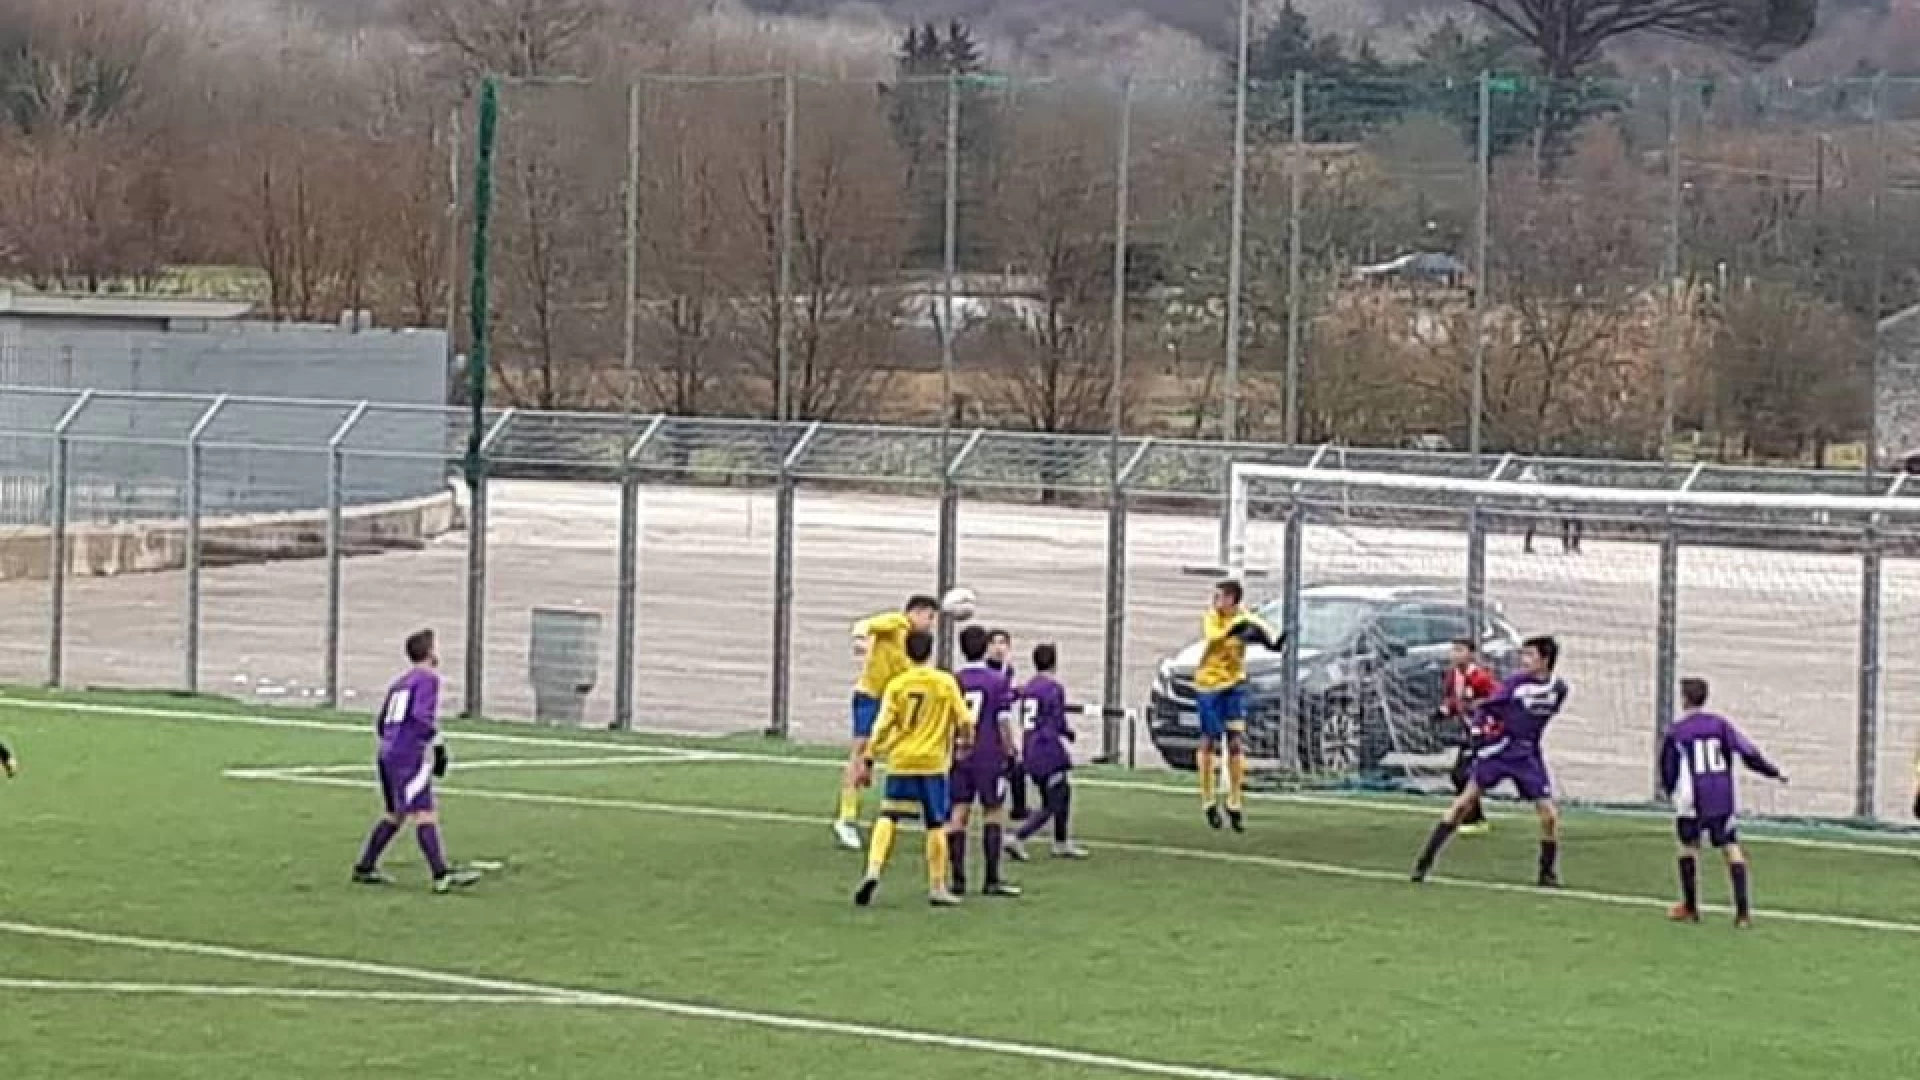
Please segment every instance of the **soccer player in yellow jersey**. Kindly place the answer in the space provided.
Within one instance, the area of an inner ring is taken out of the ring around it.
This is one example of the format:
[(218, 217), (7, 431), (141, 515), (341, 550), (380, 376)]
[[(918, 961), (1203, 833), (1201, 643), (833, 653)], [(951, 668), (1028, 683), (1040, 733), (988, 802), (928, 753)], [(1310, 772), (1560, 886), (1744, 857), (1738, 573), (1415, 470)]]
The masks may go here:
[(949, 778), (956, 747), (966, 748), (973, 739), (975, 719), (954, 675), (929, 665), (935, 647), (932, 634), (918, 630), (906, 636), (905, 651), (913, 667), (889, 682), (859, 775), (863, 783), (870, 782), (874, 761), (884, 761), (888, 768), (881, 815), (872, 832), (866, 875), (855, 894), (856, 905), (870, 905), (890, 855), (899, 820), (919, 816), (926, 828), (926, 856), (930, 904), (942, 907), (957, 906), (961, 901), (951, 892), (947, 823), (950, 810)]
[(1245, 728), (1245, 650), (1249, 642), (1277, 651), (1283, 643), (1264, 622), (1244, 608), (1242, 585), (1229, 579), (1215, 586), (1212, 604), (1203, 618), (1203, 651), (1194, 676), (1201, 739), (1197, 760), (1202, 801), (1209, 826), (1219, 830), (1223, 824), (1216, 795), (1215, 752), (1219, 744), (1224, 741), (1228, 767), (1227, 818), (1236, 832), (1244, 832)]
[(841, 848), (858, 851), (863, 845), (857, 826), (861, 800), (860, 770), (868, 754), (868, 742), (881, 708), (881, 700), (890, 681), (910, 667), (905, 643), (911, 633), (932, 631), (939, 612), (939, 602), (931, 596), (917, 595), (910, 598), (902, 611), (875, 615), (853, 625), (856, 647), (864, 649), (864, 669), (856, 683), (851, 701), (852, 743), (844, 772), (834, 830)]

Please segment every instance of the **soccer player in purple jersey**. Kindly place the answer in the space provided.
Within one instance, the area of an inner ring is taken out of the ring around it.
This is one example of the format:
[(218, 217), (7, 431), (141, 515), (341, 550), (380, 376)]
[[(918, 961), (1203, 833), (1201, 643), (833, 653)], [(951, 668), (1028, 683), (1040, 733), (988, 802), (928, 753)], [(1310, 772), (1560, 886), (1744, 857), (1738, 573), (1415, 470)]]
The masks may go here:
[(1757, 774), (1786, 783), (1787, 777), (1726, 717), (1706, 710), (1710, 689), (1705, 679), (1687, 678), (1680, 683), (1683, 716), (1671, 726), (1663, 741), (1660, 764), (1662, 793), (1673, 799), (1679, 845), (1678, 864), (1683, 900), (1669, 912), (1673, 921), (1699, 922), (1697, 863), (1703, 836), (1724, 853), (1735, 901), (1737, 927), (1751, 926), (1751, 913), (1748, 862), (1737, 835), (1737, 788), (1733, 766), (1735, 758)]
[(1005, 824), (1003, 818), (1010, 761), (1016, 765), (1018, 752), (1010, 720), (1014, 691), (1008, 677), (988, 664), (990, 634), (980, 626), (967, 626), (958, 637), (964, 664), (955, 675), (974, 721), (975, 737), (970, 751), (954, 761), (950, 782), (952, 805), (948, 831), (951, 891), (958, 896), (967, 892), (966, 857), (969, 821), (974, 804), (982, 810), (985, 871), (982, 896), (1017, 897), (1021, 890), (1001, 877)]
[(382, 885), (392, 881), (377, 868), (379, 857), (404, 826), (410, 821), (432, 874), (434, 892), (443, 893), (475, 884), (481, 877), (476, 871), (450, 869), (443, 853), (432, 786), (433, 778), (444, 775), (450, 761), (437, 727), (437, 707), (440, 687), (436, 638), (432, 630), (421, 630), (407, 637), (405, 650), (412, 667), (392, 682), (375, 720), (379, 743), (377, 770), (386, 813), (373, 829), (352, 875), (354, 883)]
[(1567, 684), (1555, 675), (1559, 653), (1558, 641), (1550, 637), (1535, 637), (1523, 643), (1521, 654), (1522, 671), (1506, 679), (1494, 695), (1476, 706), (1481, 722), (1481, 740), (1466, 788), (1457, 796), (1442, 821), (1433, 830), (1411, 876), (1416, 883), (1425, 881), (1443, 848), (1487, 792), (1510, 780), (1522, 798), (1535, 804), (1541, 827), (1537, 882), (1541, 887), (1558, 887), (1558, 815), (1542, 744), (1546, 728), (1564, 706), (1569, 692)]
[[(1013, 643), (1009, 631), (997, 628), (989, 631), (986, 661), (987, 666), (1003, 674), (1011, 685), (1017, 684), (1017, 677), (1012, 658)], [(1008, 760), (1007, 781), (1009, 786), (1010, 818), (1017, 822), (1025, 821), (1028, 815), (1028, 794), (1027, 775), (1016, 754)]]
[(1053, 853), (1058, 858), (1083, 859), (1090, 853), (1071, 839), (1071, 757), (1068, 747), (1076, 736), (1068, 721), (1066, 690), (1056, 677), (1057, 651), (1053, 644), (1036, 645), (1032, 655), (1036, 674), (1021, 687), (1017, 705), (1024, 730), (1024, 766), (1043, 796), (1039, 812), (1022, 825), (1009, 845), (1009, 854), (1019, 862), (1029, 859), (1024, 843), (1051, 822), (1054, 835)]

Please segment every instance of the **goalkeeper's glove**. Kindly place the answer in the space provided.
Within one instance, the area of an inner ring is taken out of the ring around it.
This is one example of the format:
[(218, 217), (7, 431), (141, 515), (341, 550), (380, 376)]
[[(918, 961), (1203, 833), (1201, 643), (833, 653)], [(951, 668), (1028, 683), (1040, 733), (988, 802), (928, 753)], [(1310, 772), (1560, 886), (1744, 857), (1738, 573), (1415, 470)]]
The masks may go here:
[(450, 757), (444, 744), (436, 742), (433, 746), (433, 776), (438, 777), (445, 777), (450, 763)]

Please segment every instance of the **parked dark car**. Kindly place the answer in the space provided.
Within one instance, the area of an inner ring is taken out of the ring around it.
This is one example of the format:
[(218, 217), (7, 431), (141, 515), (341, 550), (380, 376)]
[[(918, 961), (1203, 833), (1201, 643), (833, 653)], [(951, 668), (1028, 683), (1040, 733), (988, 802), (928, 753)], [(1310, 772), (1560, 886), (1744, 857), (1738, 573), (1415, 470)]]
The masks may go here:
[[(1437, 720), (1442, 675), (1453, 640), (1472, 636), (1481, 643), (1483, 661), (1502, 676), (1516, 668), (1521, 638), (1491, 604), (1479, 633), (1469, 635), (1470, 613), (1455, 591), (1437, 588), (1321, 585), (1302, 589), (1299, 634), (1299, 705), (1292, 731), (1285, 730), (1281, 654), (1250, 647), (1247, 656), (1248, 751), (1254, 757), (1296, 764), (1302, 771), (1348, 775), (1383, 771), (1401, 759), (1429, 758), (1448, 753), (1458, 735), (1450, 723)], [(1193, 769), (1199, 734), (1192, 677), (1202, 649), (1198, 640), (1160, 664), (1150, 696), (1149, 729), (1161, 757), (1176, 768)], [(1283, 617), (1278, 599), (1257, 609), (1260, 616), (1278, 629)]]

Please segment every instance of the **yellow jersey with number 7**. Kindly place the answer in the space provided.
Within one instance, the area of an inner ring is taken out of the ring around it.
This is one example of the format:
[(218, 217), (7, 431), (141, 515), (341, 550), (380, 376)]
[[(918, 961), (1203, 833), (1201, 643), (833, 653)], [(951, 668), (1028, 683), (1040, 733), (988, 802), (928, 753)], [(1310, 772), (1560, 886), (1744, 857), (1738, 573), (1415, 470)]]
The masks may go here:
[(972, 739), (975, 720), (954, 676), (935, 667), (913, 667), (893, 679), (885, 688), (880, 716), (872, 734), (868, 754), (874, 761), (884, 761), (893, 776), (944, 776), (951, 770), (956, 742)]

